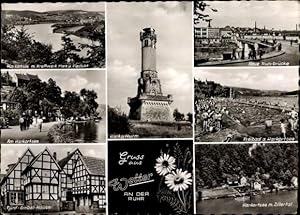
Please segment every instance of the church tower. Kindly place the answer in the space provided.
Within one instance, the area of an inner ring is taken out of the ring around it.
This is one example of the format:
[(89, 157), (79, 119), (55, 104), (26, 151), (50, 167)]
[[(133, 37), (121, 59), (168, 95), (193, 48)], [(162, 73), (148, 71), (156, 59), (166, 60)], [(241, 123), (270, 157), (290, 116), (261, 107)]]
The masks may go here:
[(172, 95), (163, 96), (160, 80), (156, 69), (156, 50), (157, 36), (153, 28), (145, 28), (140, 32), (141, 50), (141, 70), (140, 77), (138, 80), (138, 85), (137, 96), (133, 98), (128, 98), (128, 103), (130, 107), (129, 119), (135, 120), (148, 121), (173, 121), (170, 105), (172, 102)]

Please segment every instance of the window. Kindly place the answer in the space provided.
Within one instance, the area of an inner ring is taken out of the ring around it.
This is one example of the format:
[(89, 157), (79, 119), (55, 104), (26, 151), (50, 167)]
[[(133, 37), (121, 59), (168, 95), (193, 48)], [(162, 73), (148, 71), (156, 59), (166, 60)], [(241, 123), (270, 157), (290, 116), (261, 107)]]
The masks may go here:
[(24, 204), (24, 194), (22, 193), (18, 193), (17, 198), (18, 196), (18, 204)]
[(46, 185), (42, 185), (42, 193), (49, 193), (49, 187)]
[(11, 193), (10, 198), (10, 203), (12, 204), (16, 204), (16, 200), (17, 196), (16, 198), (16, 193)]

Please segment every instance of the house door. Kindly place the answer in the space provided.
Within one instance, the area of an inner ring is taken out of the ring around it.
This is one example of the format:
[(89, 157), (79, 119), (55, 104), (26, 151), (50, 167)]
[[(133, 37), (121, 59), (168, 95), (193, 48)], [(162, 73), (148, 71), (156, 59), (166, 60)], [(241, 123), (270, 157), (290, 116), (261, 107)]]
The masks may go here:
[(73, 201), (73, 198), (72, 191), (68, 190), (66, 193), (66, 201)]

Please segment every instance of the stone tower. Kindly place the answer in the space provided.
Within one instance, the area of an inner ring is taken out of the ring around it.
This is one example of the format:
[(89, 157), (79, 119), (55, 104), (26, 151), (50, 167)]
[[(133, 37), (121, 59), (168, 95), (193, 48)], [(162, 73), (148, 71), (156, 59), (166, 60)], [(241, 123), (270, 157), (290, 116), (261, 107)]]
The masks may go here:
[(156, 47), (157, 37), (153, 28), (145, 28), (140, 32), (141, 50), (141, 72), (140, 77), (138, 80), (138, 85), (137, 96), (133, 98), (128, 98), (128, 103), (130, 107), (129, 119), (135, 120), (148, 121), (173, 121), (170, 105), (172, 102), (172, 95), (163, 95), (160, 80), (157, 73), (156, 66)]

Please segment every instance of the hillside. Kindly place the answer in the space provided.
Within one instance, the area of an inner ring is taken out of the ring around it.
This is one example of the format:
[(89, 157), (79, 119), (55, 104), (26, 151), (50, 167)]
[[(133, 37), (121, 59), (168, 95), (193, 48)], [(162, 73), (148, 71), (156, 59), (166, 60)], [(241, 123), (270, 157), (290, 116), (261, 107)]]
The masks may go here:
[(247, 88), (228, 86), (224, 86), (220, 84), (213, 81), (203, 81), (194, 79), (195, 92), (195, 96), (200, 97), (209, 97), (213, 96), (222, 97), (229, 97), (230, 89), (231, 89), (235, 97), (256, 96), (268, 96), (272, 97), (290, 95), (297, 95), (299, 92), (299, 90), (292, 91), (288, 92), (289, 91), (271, 90), (263, 90), (259, 89)]
[(3, 10), (1, 16), (1, 21), (6, 24), (12, 24), (16, 25), (25, 24), (34, 24), (52, 22), (50, 23), (56, 22), (54, 23), (61, 22), (66, 22), (75, 23), (83, 21), (91, 22), (104, 20), (105, 15), (103, 11), (96, 12), (96, 11), (71, 10), (63, 10), (51, 11), (41, 12), (25, 10), (23, 11), (7, 10)]

